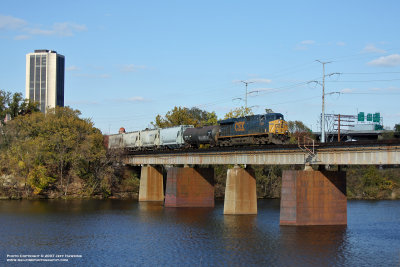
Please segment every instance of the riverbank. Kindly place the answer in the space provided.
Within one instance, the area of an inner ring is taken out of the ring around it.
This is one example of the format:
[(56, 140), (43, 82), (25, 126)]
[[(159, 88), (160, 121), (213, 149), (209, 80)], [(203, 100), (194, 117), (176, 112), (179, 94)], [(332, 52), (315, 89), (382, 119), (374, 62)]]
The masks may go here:
[[(106, 199), (138, 199), (140, 181), (138, 177), (140, 176), (140, 169), (136, 168), (124, 167), (115, 172), (111, 179), (107, 180), (105, 185), (96, 185), (96, 188), (101, 188), (101, 190), (93, 190), (86, 182), (86, 180), (75, 177), (71, 177), (67, 192), (61, 183), (55, 183), (38, 193), (26, 183), (26, 179), (10, 175), (4, 175), (0, 176), (0, 199)], [(347, 199), (356, 199), (381, 200), (400, 199), (400, 168), (394, 168), (380, 169), (374, 166), (367, 167), (359, 166), (346, 168), (347, 176)], [(275, 199), (280, 198), (281, 190), (281, 180), (283, 168), (276, 166), (255, 166), (257, 192), (257, 196), (261, 199)], [(228, 166), (215, 166), (215, 199), (224, 199), (226, 172)]]

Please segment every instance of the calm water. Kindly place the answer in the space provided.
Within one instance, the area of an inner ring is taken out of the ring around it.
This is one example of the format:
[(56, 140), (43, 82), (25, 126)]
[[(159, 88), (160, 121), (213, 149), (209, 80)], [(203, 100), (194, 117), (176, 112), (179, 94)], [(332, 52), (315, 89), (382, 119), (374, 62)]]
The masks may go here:
[[(400, 201), (348, 201), (348, 227), (336, 226), (301, 227), (279, 226), (279, 200), (259, 200), (258, 204), (259, 212), (257, 216), (223, 216), (223, 202), (217, 202), (215, 209), (201, 208), (164, 208), (159, 205), (139, 203), (135, 201), (104, 200), (42, 201), (0, 201), (0, 265), (6, 264), (7, 254), (39, 254), (82, 255), (82, 258), (69, 258), (69, 263), (52, 263), (52, 265), (108, 266), (400, 266)], [(21, 266), (26, 264), (16, 263), (7, 265)], [(30, 264), (43, 266), (47, 263)]]

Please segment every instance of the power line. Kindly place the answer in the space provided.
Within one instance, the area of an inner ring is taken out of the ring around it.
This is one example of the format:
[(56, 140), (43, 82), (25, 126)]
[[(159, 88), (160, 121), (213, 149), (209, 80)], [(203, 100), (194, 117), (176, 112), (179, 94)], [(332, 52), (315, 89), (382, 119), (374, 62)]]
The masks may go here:
[(351, 72), (348, 73), (344, 72), (346, 73), (342, 73), (340, 74), (347, 75), (368, 75), (385, 74), (399, 74), (400, 72), (355, 72), (351, 73)]
[(382, 80), (383, 79), (379, 80), (365, 80), (349, 81), (327, 81), (331, 83), (336, 83), (357, 82), (382, 82), (395, 81), (399, 81), (400, 79), (388, 79)]
[(345, 92), (340, 92), (340, 94), (344, 94), (357, 95), (400, 95), (400, 93), (355, 93), (347, 92), (349, 93)]

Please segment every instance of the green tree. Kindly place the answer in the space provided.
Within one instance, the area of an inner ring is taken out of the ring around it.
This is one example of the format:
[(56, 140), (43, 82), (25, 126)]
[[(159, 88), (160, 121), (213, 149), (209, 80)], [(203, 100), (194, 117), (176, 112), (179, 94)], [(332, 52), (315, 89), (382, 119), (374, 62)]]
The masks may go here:
[(225, 114), (224, 119), (235, 118), (242, 117), (250, 115), (254, 115), (254, 114), (251, 108), (247, 107), (248, 108), (241, 106), (243, 107), (233, 109), (227, 113)]
[(31, 101), (23, 98), (21, 93), (16, 93), (12, 94), (11, 92), (7, 92), (0, 89), (0, 120), (3, 125), (4, 123), (4, 119), (7, 114), (11, 115), (11, 120), (18, 116), (28, 114), (39, 111), (38, 104)]
[(167, 112), (165, 116), (157, 115), (154, 122), (151, 124), (156, 127), (163, 128), (181, 125), (194, 125), (195, 127), (199, 127), (207, 125), (215, 125), (217, 122), (217, 115), (213, 112), (209, 112), (199, 109), (195, 107), (191, 108), (181, 107), (174, 107), (172, 110)]
[(11, 94), (12, 93), (1, 90), (0, 91), (0, 121), (3, 125), (4, 121), (3, 121), (7, 113), (8, 107), (10, 100)]
[(400, 124), (396, 124), (394, 128), (395, 133), (396, 132), (400, 132)]

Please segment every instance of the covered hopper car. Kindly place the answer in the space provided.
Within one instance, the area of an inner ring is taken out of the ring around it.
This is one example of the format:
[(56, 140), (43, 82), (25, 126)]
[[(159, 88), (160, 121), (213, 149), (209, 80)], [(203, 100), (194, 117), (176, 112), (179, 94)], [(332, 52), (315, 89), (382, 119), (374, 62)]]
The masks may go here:
[(288, 138), (288, 125), (281, 113), (268, 113), (237, 118), (233, 118), (219, 121), (218, 125), (199, 127), (195, 128), (190, 125), (181, 125), (168, 128), (158, 129), (148, 129), (141, 131), (117, 134), (108, 136), (108, 149), (125, 149), (130, 151), (141, 150), (173, 149), (188, 148), (197, 148), (201, 145), (220, 146), (254, 145), (263, 144), (282, 144), (287, 142)]

